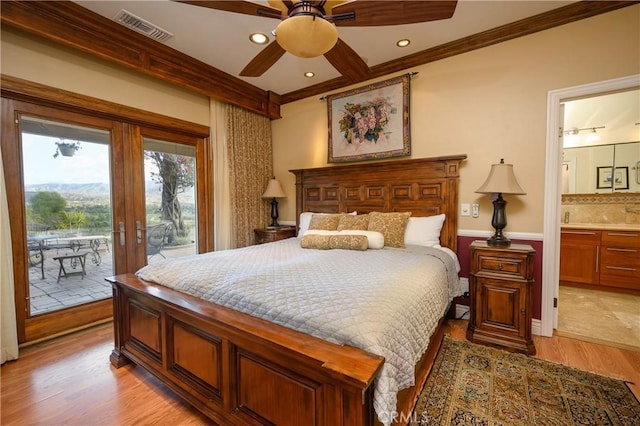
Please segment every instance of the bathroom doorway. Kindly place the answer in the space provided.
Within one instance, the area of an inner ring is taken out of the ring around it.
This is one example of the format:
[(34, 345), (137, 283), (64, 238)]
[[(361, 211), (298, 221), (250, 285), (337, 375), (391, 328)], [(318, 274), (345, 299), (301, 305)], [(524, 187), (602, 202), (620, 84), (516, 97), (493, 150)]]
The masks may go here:
[(543, 255), (543, 275), (541, 324), (540, 331), (543, 336), (551, 336), (558, 327), (558, 304), (562, 303), (560, 294), (559, 277), (560, 251), (560, 233), (562, 205), (561, 197), (562, 191), (562, 176), (563, 160), (562, 156), (563, 138), (563, 123), (562, 106), (565, 101), (595, 96), (599, 94), (628, 90), (640, 87), (640, 74), (632, 76), (548, 92), (547, 145), (545, 191), (544, 234), (545, 248)]

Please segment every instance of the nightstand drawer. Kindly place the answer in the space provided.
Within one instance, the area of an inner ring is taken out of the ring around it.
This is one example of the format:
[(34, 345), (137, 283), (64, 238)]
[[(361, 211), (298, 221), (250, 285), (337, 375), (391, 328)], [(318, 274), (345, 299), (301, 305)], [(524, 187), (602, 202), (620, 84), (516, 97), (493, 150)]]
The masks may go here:
[(526, 259), (519, 255), (517, 256), (511, 256), (505, 253), (501, 253), (500, 257), (488, 255), (478, 254), (477, 262), (478, 268), (476, 272), (478, 274), (486, 273), (493, 274), (499, 274), (500, 276), (519, 277), (517, 278), (527, 279), (527, 266), (525, 261)]

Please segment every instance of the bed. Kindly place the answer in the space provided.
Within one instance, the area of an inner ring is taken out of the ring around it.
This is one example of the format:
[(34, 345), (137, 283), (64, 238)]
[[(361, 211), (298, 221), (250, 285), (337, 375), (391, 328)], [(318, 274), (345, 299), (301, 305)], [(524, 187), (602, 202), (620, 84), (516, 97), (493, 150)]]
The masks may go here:
[[(411, 381), (414, 385), (394, 394), (394, 410), (380, 413), (380, 384), (385, 382), (385, 370), (394, 369), (393, 357), (384, 358), (378, 350), (366, 350), (357, 342), (353, 343), (339, 332), (348, 325), (338, 322), (328, 338), (315, 330), (313, 325), (301, 330), (291, 328), (291, 319), (281, 320), (284, 312), (295, 312), (295, 305), (270, 317), (259, 318), (255, 308), (230, 307), (229, 299), (259, 296), (236, 296), (230, 286), (207, 300), (202, 297), (207, 290), (196, 289), (189, 294), (190, 281), (183, 277), (195, 272), (194, 263), (205, 263), (203, 259), (232, 255), (220, 252), (187, 259), (176, 269), (150, 269), (109, 278), (113, 287), (115, 345), (110, 359), (113, 366), (119, 367), (132, 362), (146, 369), (183, 398), (218, 424), (281, 424), (372, 425), (381, 421), (385, 424), (406, 422), (438, 349), (442, 336), (441, 318), (437, 318), (423, 347)], [(305, 212), (332, 213), (411, 212), (411, 217), (445, 216), (439, 239), (440, 245), (457, 252), (457, 195), (460, 162), (467, 156), (453, 156), (295, 170), (297, 219)], [(309, 255), (317, 250), (300, 248), (300, 240), (295, 238), (241, 250), (245, 257), (252, 255), (287, 258), (289, 251), (305, 251)], [(304, 262), (284, 269), (271, 264), (262, 265), (257, 275), (271, 275), (278, 286), (266, 289), (269, 295), (275, 287), (294, 291), (297, 287), (287, 281)], [(381, 256), (385, 250), (352, 251), (354, 256)], [(321, 250), (327, 264), (341, 252), (350, 250)], [(224, 262), (204, 274), (225, 276)], [(301, 268), (305, 281), (313, 274)], [(438, 309), (443, 318), (448, 309), (447, 305)], [(415, 250), (409, 244), (406, 249), (389, 250), (400, 252)], [(251, 291), (255, 293), (255, 278), (250, 278)], [(419, 256), (437, 258), (434, 254), (420, 252)], [(162, 286), (153, 282), (168, 279)], [(302, 307), (295, 317), (308, 309)], [(272, 250), (266, 256), (262, 250)]]

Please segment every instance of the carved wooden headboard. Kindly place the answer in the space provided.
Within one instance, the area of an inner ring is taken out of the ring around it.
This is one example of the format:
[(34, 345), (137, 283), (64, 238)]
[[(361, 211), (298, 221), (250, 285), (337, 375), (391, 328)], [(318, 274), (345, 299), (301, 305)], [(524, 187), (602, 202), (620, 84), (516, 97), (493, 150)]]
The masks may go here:
[(360, 214), (373, 211), (386, 212), (396, 212), (411, 211), (413, 216), (429, 216), (443, 213), (447, 216), (440, 235), (441, 244), (457, 252), (457, 217), (459, 170), (460, 162), (467, 158), (465, 154), (459, 155), (428, 158), (345, 165), (306, 169), (290, 170), (296, 177), (296, 221), (302, 212), (324, 212), (331, 213), (356, 211)]

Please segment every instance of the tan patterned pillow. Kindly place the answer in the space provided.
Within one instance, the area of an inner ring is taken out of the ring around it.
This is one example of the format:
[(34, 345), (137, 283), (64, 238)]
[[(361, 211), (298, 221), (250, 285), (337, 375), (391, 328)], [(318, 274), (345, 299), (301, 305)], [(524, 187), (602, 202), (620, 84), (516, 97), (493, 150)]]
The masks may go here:
[(328, 231), (336, 230), (341, 217), (345, 214), (314, 214), (311, 219), (308, 230), (330, 230)]
[(301, 240), (301, 247), (305, 248), (326, 250), (331, 249), (337, 249), (358, 250), (363, 251), (368, 249), (368, 240), (366, 236), (362, 235), (329, 235), (309, 234), (303, 236)]
[(367, 213), (362, 215), (343, 215), (340, 219), (337, 228), (338, 231), (347, 230), (368, 230), (369, 216)]
[(384, 240), (385, 246), (400, 248), (405, 248), (404, 235), (408, 220), (411, 215), (411, 212), (395, 212), (391, 213), (371, 212), (369, 215), (369, 221), (368, 230), (382, 233), (384, 236)]

